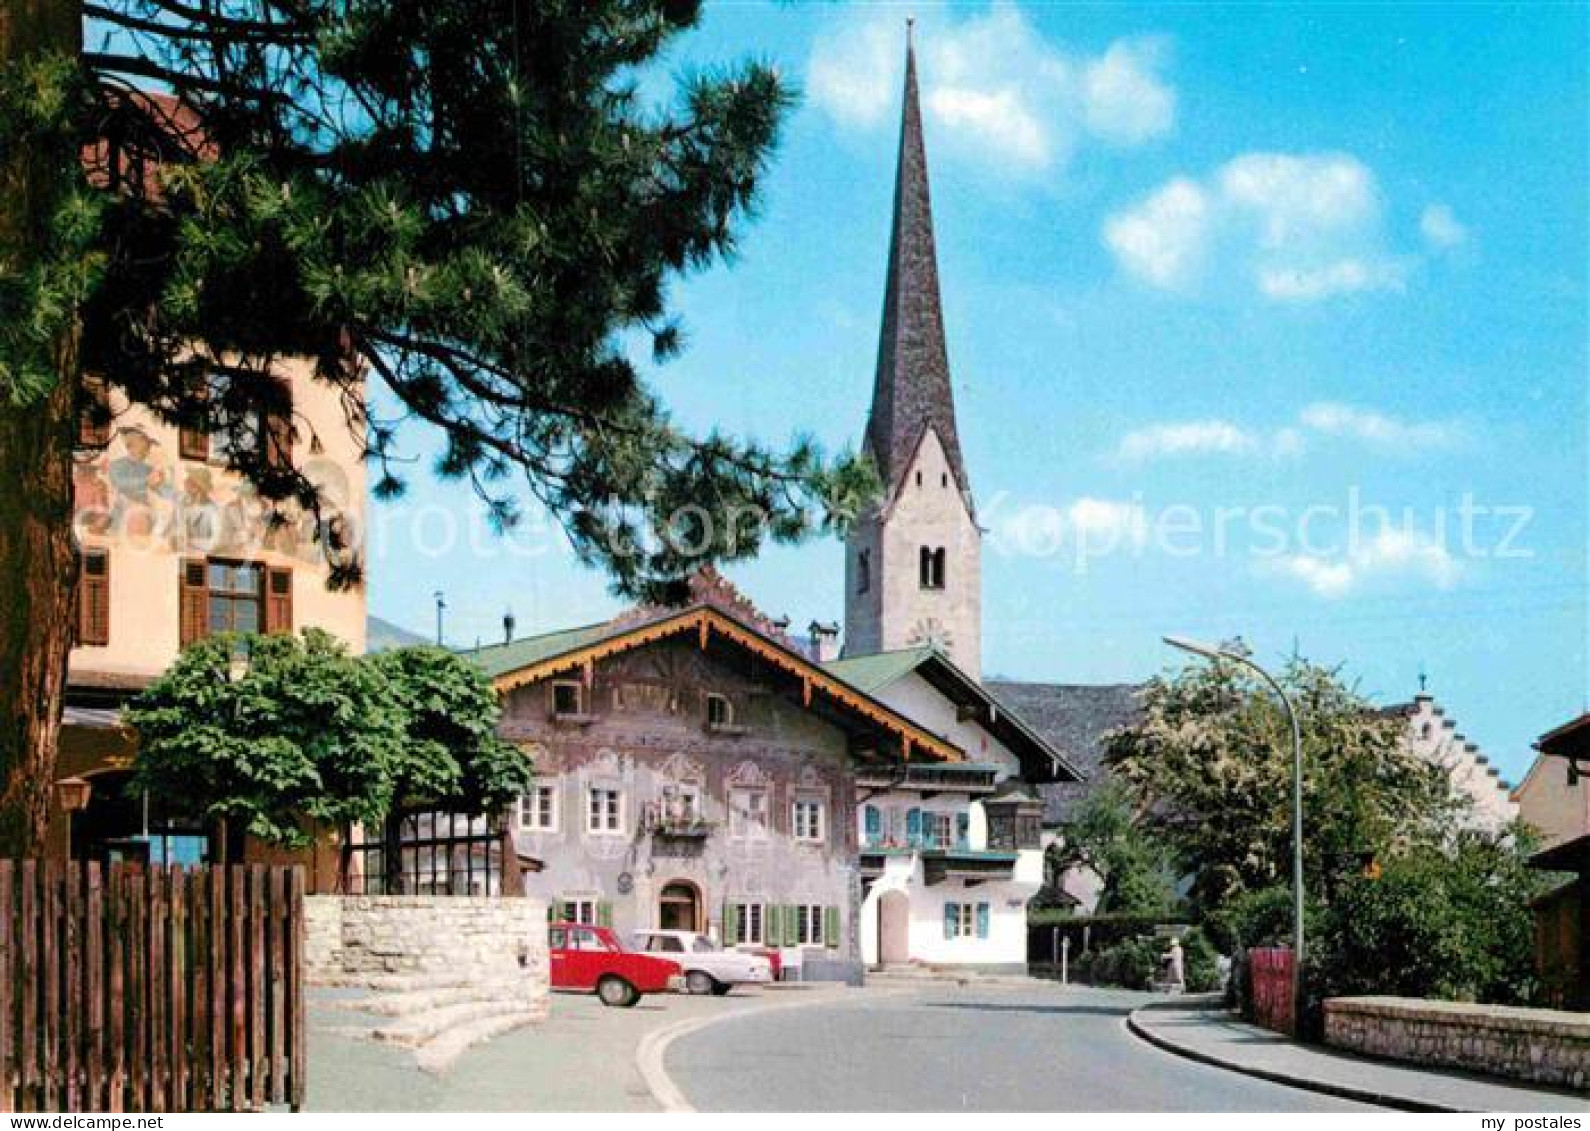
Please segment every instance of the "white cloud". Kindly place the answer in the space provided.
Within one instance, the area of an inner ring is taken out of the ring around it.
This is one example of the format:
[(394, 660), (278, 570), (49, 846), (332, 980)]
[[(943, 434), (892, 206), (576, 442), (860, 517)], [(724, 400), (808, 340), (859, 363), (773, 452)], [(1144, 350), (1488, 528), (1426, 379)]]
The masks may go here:
[(1393, 451), (1405, 452), (1411, 449), (1429, 449), (1456, 446), (1465, 438), (1465, 431), (1457, 422), (1430, 420), (1408, 422), (1370, 409), (1332, 402), (1318, 402), (1305, 407), (1299, 418), (1306, 427), (1323, 434), (1349, 437)]
[(1399, 456), (1463, 446), (1470, 432), (1456, 420), (1404, 420), (1370, 408), (1334, 402), (1315, 402), (1303, 408), (1295, 424), (1272, 428), (1245, 427), (1221, 418), (1151, 423), (1125, 433), (1117, 445), (1112, 457), (1121, 463), (1138, 464), (1158, 460), (1208, 455), (1284, 459), (1299, 458), (1317, 437), (1345, 438)]
[(1166, 54), (1165, 42), (1160, 38), (1117, 41), (1108, 48), (1103, 56), (1084, 65), (1082, 76), (1085, 123), (1091, 132), (1102, 139), (1119, 144), (1139, 144), (1168, 133), (1173, 125), (1176, 106), (1176, 92), (1164, 83), (1159, 73)]
[(1216, 453), (1221, 454), (1248, 454), (1258, 449), (1261, 443), (1254, 435), (1227, 421), (1211, 420), (1155, 424), (1129, 432), (1122, 439), (1116, 451), (1117, 458), (1127, 462), (1142, 462), (1159, 458)]
[(1349, 548), (1347, 552), (1333, 556), (1299, 554), (1277, 559), (1275, 564), (1280, 572), (1301, 581), (1318, 597), (1336, 599), (1376, 583), (1392, 580), (1415, 580), (1445, 590), (1452, 588), (1461, 577), (1460, 565), (1443, 544), (1417, 531), (1385, 527), (1369, 540)]
[(1459, 222), (1451, 208), (1445, 204), (1437, 203), (1427, 207), (1420, 216), (1420, 230), (1429, 246), (1438, 250), (1448, 250), (1466, 242), (1469, 234), (1466, 226)]
[[(1078, 55), (1045, 38), (1014, 4), (1000, 0), (981, 13), (963, 19), (944, 9), (928, 13), (918, 23), (915, 37), (923, 112), (928, 121), (930, 146), (948, 156), (972, 159), (993, 176), (1035, 176), (1063, 166), (1079, 143), (1092, 139), (1117, 145), (1138, 145), (1169, 133), (1175, 124), (1176, 93), (1162, 76), (1170, 55), (1168, 41), (1158, 38), (1117, 40), (1098, 56)], [(883, 129), (897, 121), (904, 50), (904, 26), (897, 12), (861, 9), (859, 15), (842, 19), (815, 43), (805, 82), (812, 103), (844, 128)]]
[(1403, 265), (1388, 252), (1382, 230), (1382, 205), (1373, 172), (1355, 157), (1341, 153), (1302, 154), (1257, 152), (1239, 155), (1202, 180), (1176, 177), (1135, 205), (1106, 219), (1103, 239), (1125, 272), (1163, 289), (1184, 289), (1204, 277), (1247, 286), (1275, 301), (1308, 302), (1348, 293), (1401, 288), (1406, 273)]
[(1143, 507), (1138, 503), (1083, 497), (1072, 503), (1065, 512), (1067, 525), (1080, 539), (1105, 540), (1113, 544), (1124, 542), (1140, 546), (1148, 539), (1149, 523)]
[(1160, 287), (1171, 289), (1187, 285), (1201, 266), (1207, 241), (1209, 208), (1204, 191), (1191, 180), (1179, 179), (1167, 184), (1132, 211), (1112, 217), (1105, 224), (1105, 241), (1124, 267), (1132, 273)]
[(963, 130), (982, 139), (1023, 166), (1044, 167), (1051, 161), (1051, 137), (1032, 109), (1012, 90), (985, 92), (974, 88), (940, 87), (927, 95), (927, 111), (952, 130)]
[(999, 494), (983, 517), (991, 519), (996, 551), (1003, 553), (1015, 552), (1030, 556), (1049, 556), (1068, 546), (1076, 548), (1086, 547), (1090, 553), (1107, 552), (1121, 546), (1141, 547), (1146, 544), (1150, 531), (1149, 519), (1141, 502), (1080, 497), (1062, 507), (1043, 504), (1023, 504), (1007, 514), (1000, 513), (1007, 496)]

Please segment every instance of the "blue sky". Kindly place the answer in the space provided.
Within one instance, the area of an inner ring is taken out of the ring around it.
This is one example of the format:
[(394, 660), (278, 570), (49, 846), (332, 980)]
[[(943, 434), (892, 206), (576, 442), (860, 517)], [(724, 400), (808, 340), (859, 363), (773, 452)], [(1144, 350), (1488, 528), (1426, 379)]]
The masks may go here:
[[(984, 527), (984, 665), (989, 674), (1068, 682), (1141, 680), (1171, 662), (1160, 635), (1243, 636), (1264, 660), (1298, 651), (1344, 668), (1377, 701), (1411, 696), (1422, 667), (1437, 697), (1515, 782), (1527, 766), (1531, 739), (1587, 706), (1587, 593), (1586, 9), (1570, 5), (777, 5), (709, 4), (704, 24), (666, 60), (673, 71), (754, 55), (775, 62), (804, 91), (736, 260), (676, 287), (688, 348), (654, 378), (682, 422), (778, 440), (806, 431), (836, 450), (859, 442), (875, 365), (907, 14), (915, 16), (949, 348), (963, 444)], [(466, 487), (417, 480), (402, 504), (373, 504), (372, 612), (428, 631), (435, 588), (447, 591), (450, 643), (496, 639), (509, 606), (522, 634), (597, 619), (616, 608), (604, 585), (533, 524), (507, 543), (446, 528), (476, 511)], [(765, 609), (805, 622), (842, 615), (842, 548), (833, 541), (776, 549), (728, 572)]]

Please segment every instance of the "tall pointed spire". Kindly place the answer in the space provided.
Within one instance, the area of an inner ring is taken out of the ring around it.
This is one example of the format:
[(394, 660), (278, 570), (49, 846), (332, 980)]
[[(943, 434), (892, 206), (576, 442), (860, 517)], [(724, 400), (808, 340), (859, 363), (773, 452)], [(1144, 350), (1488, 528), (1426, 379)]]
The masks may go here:
[(890, 494), (894, 493), (928, 427), (936, 430), (959, 488), (969, 497), (970, 489), (959, 446), (944, 334), (914, 48), (908, 20), (904, 100), (879, 356), (867, 442)]

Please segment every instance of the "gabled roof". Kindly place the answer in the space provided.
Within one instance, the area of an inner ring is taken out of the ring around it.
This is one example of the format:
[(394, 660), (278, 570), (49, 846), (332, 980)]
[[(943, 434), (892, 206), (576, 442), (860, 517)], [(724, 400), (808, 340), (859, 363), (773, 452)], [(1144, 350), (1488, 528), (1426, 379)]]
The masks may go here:
[(958, 707), (973, 710), (978, 723), (1019, 757), (1026, 779), (1036, 782), (1076, 782), (1082, 776), (1061, 751), (1054, 747), (999, 695), (958, 668), (942, 651), (928, 644), (920, 647), (843, 658), (824, 663), (824, 668), (839, 675), (848, 682), (871, 693), (878, 693), (907, 675), (915, 672)]
[(703, 649), (716, 640), (729, 643), (798, 681), (804, 704), (818, 703), (830, 711), (885, 733), (899, 741), (904, 758), (922, 755), (935, 760), (964, 761), (964, 752), (953, 743), (934, 734), (789, 646), (712, 604), (696, 604), (680, 610), (653, 610), (647, 618), (627, 614), (609, 621), (466, 652), (492, 679), (499, 693), (568, 673), (587, 674), (598, 661), (675, 635), (693, 637)]
[(1590, 751), (1590, 712), (1586, 712), (1576, 718), (1549, 731), (1537, 740), (1535, 747), (1547, 756), (1584, 756), (1585, 752)]
[(1053, 747), (1061, 752), (1080, 772), (1081, 782), (1048, 784), (1040, 787), (1046, 803), (1044, 821), (1048, 826), (1064, 823), (1083, 799), (1109, 776), (1103, 764), (1105, 734), (1136, 722), (1141, 716), (1138, 684), (1076, 685), (990, 680), (988, 686), (1005, 701), (1011, 704)]
[(889, 497), (893, 497), (929, 427), (936, 431), (959, 489), (969, 500), (970, 488), (960, 450), (946, 349), (914, 50), (908, 44), (903, 110), (879, 352), (866, 444), (878, 466)]

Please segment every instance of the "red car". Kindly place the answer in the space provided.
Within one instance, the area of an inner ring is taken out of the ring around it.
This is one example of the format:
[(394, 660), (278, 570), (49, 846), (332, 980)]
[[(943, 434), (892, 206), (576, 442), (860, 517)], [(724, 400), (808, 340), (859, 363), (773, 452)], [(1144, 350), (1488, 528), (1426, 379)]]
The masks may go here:
[(609, 928), (572, 923), (552, 923), (549, 928), (551, 987), (556, 990), (595, 992), (604, 1005), (626, 1007), (634, 1006), (644, 994), (677, 991), (683, 986), (683, 971), (675, 961), (625, 950)]

